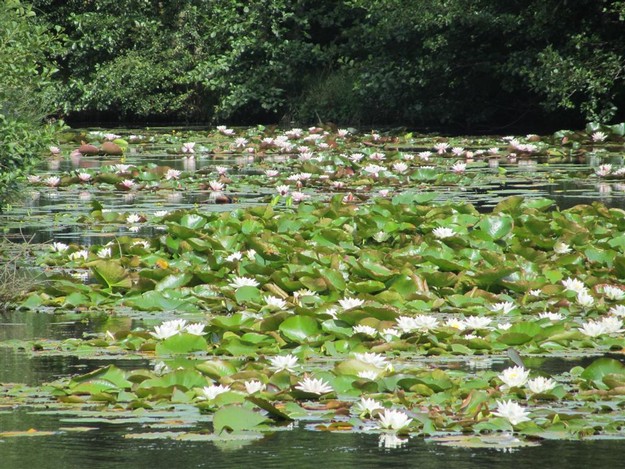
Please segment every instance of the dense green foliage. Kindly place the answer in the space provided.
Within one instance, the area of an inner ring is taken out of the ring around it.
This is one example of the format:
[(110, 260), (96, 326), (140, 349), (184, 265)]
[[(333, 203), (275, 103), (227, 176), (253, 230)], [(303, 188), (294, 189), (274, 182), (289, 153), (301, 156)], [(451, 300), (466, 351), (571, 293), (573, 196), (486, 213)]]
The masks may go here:
[(54, 110), (52, 103), (54, 85), (53, 80), (54, 69), (48, 59), (48, 55), (55, 52), (58, 44), (48, 28), (36, 22), (35, 13), (18, 1), (4, 0), (0, 4), (0, 83), (0, 205), (14, 187), (15, 177), (36, 158), (51, 128), (42, 124), (43, 119)]
[(395, 123), (450, 126), (501, 125), (530, 119), (556, 117), (562, 123), (622, 117), (625, 29), (623, 25), (623, 1), (482, 1), (436, 0), (418, 1), (398, 0), (288, 1), (284, 0), (153, 2), (137, 0), (122, 3), (109, 0), (56, 2), (52, 0), (35, 0), (35, 6), (70, 37), (69, 46), (60, 63), (64, 85), (58, 98), (66, 113), (103, 111), (127, 117), (153, 117), (242, 121), (279, 120)]

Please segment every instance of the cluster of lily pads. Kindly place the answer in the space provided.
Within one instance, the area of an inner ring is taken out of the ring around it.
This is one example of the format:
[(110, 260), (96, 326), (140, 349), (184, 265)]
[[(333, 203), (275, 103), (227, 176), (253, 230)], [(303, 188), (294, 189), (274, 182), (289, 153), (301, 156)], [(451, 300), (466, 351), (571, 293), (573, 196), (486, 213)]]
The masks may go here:
[[(146, 318), (142, 323), (93, 336), (40, 345), (35, 351), (148, 358), (154, 366), (129, 371), (110, 365), (87, 374), (54, 382), (47, 389), (62, 402), (83, 406), (107, 406), (124, 410), (192, 407), (209, 416), (214, 433), (277, 431), (283, 422), (300, 421), (317, 430), (382, 432), (386, 447), (404, 444), (406, 435), (444, 436), (508, 431), (538, 438), (572, 438), (595, 435), (621, 436), (625, 418), (618, 413), (625, 393), (625, 368), (618, 360), (602, 357), (589, 366), (554, 375), (520, 365), (493, 371), (491, 358), (502, 360), (512, 347), (523, 356), (548, 356), (621, 354), (624, 348), (625, 284), (625, 212), (596, 204), (559, 211), (550, 199), (509, 197), (484, 214), (467, 202), (436, 202), (438, 188), (445, 185), (465, 186), (485, 175), (489, 159), (572, 157), (583, 142), (622, 144), (619, 129), (591, 129), (592, 133), (563, 133), (548, 141), (536, 136), (503, 139), (503, 147), (456, 148), (441, 138), (425, 150), (416, 136), (354, 136), (352, 131), (315, 128), (282, 132), (254, 129), (239, 131), (222, 127), (202, 144), (171, 134), (181, 158), (232, 158), (232, 163), (192, 172), (120, 162), (93, 172), (65, 174), (56, 181), (32, 178), (32, 182), (63, 190), (94, 183), (119, 191), (165, 190), (184, 191), (188, 186), (227, 196), (223, 212), (196, 208), (139, 213), (107, 209), (97, 201), (78, 221), (91, 229), (126, 229), (106, 244), (86, 246), (56, 241), (38, 252), (37, 262), (46, 269), (46, 279), (19, 306), (24, 309), (116, 314)], [(256, 206), (226, 210), (231, 198), (251, 184), (261, 195)], [(119, 135), (95, 135), (91, 139), (121, 143)], [(138, 146), (154, 143), (139, 135), (127, 140)]]
[[(179, 132), (158, 136), (129, 135), (125, 138), (113, 133), (92, 132), (78, 136), (84, 141), (70, 153), (73, 170), (27, 177), (33, 187), (48, 187), (52, 190), (114, 190), (126, 192), (126, 198), (139, 193), (170, 191), (207, 193), (206, 201), (229, 202), (244, 197), (246, 201), (267, 202), (272, 195), (278, 194), (296, 203), (311, 197), (322, 197), (332, 193), (343, 193), (347, 199), (366, 200), (373, 194), (386, 196), (404, 192), (407, 184), (425, 190), (440, 187), (462, 191), (496, 187), (506, 181), (505, 174), (498, 170), (499, 161), (516, 162), (542, 161), (552, 163), (583, 160), (587, 154), (600, 155), (623, 145), (622, 125), (607, 127), (591, 125), (587, 132), (561, 131), (547, 138), (531, 134), (523, 138), (510, 136), (497, 139), (435, 138), (416, 135), (389, 136), (373, 132), (359, 136), (354, 129), (330, 129), (319, 127), (283, 131), (264, 127), (236, 130), (220, 126), (215, 132), (183, 134)], [(181, 157), (175, 168), (156, 163), (130, 164), (125, 160), (137, 156), (154, 153)], [(595, 172), (585, 171), (591, 177), (621, 177), (622, 170), (605, 161)], [(553, 180), (564, 175), (556, 170), (521, 175), (517, 181)], [(80, 161), (101, 157), (119, 157), (117, 162), (105, 161), (84, 166)], [(52, 163), (64, 155), (60, 147), (51, 147)], [(582, 146), (588, 143), (594, 144), (590, 151)]]

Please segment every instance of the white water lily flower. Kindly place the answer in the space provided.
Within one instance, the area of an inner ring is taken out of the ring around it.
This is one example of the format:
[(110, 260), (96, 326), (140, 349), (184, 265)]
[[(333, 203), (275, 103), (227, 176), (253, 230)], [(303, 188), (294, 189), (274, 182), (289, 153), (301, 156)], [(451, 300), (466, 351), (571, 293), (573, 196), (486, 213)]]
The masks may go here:
[(543, 312), (537, 316), (541, 319), (548, 319), (552, 321), (559, 321), (563, 319), (564, 319), (564, 317), (561, 313), (547, 312)]
[(510, 388), (523, 386), (527, 381), (529, 377), (529, 371), (524, 368), (520, 366), (513, 366), (515, 367), (510, 367), (502, 371), (503, 372), (497, 376), (504, 384), (506, 388)]
[(386, 449), (396, 449), (401, 447), (408, 443), (409, 438), (402, 438), (394, 433), (381, 433), (379, 436), (378, 447)]
[(224, 166), (215, 166), (214, 168), (216, 172), (217, 170), (218, 175), (224, 175), (227, 173), (228, 169), (228, 167)]
[(285, 196), (289, 193), (290, 187), (287, 185), (280, 185), (276, 187), (276, 190), (280, 196)]
[(219, 395), (226, 392), (230, 391), (230, 387), (226, 385), (227, 386), (221, 385), (213, 385), (204, 387), (200, 390), (201, 394), (198, 397), (198, 399), (203, 400), (213, 400)]
[(374, 337), (377, 335), (378, 331), (374, 328), (370, 326), (364, 325), (357, 325), (353, 327), (353, 331), (356, 335), (356, 333), (361, 333), (369, 336)]
[(96, 255), (100, 258), (107, 258), (111, 257), (112, 253), (111, 251), (111, 247), (104, 247), (104, 248), (99, 249)]
[(382, 161), (385, 160), (385, 156), (384, 153), (379, 152), (375, 152), (371, 154), (370, 153), (369, 158), (372, 160), (378, 161)]
[(248, 140), (246, 138), (242, 137), (239, 137), (234, 140), (234, 146), (238, 148), (242, 148), (246, 146), (248, 144)]
[(137, 223), (141, 222), (141, 217), (137, 214), (129, 214), (126, 218), (126, 223), (131, 224)]
[(361, 416), (367, 415), (372, 416), (374, 411), (383, 409), (383, 406), (376, 400), (371, 398), (361, 397), (361, 401), (354, 405), (354, 410)]
[(245, 388), (247, 393), (251, 395), (265, 390), (267, 386), (263, 383), (259, 381), (255, 380), (249, 380), (251, 381), (246, 381), (244, 382)]
[(165, 174), (165, 178), (166, 180), (170, 180), (174, 179), (175, 180), (179, 179), (181, 172), (180, 170), (172, 169), (168, 169), (166, 173)]
[(382, 166), (375, 164), (370, 164), (366, 166), (363, 169), (364, 172), (368, 173), (374, 177), (378, 177), (380, 172), (386, 169)]
[(66, 251), (69, 247), (67, 244), (59, 242), (53, 242), (50, 247), (53, 252), (57, 252), (61, 253)]
[(68, 258), (71, 260), (77, 260), (81, 259), (85, 260), (88, 258), (89, 252), (86, 250), (80, 250), (69, 254)]
[(517, 403), (511, 400), (507, 401), (503, 400), (501, 401), (497, 401), (497, 411), (493, 412), (494, 415), (505, 418), (513, 425), (516, 425), (523, 422), (531, 420), (528, 416), (530, 414), (525, 409)]
[(603, 287), (603, 292), (606, 297), (607, 298), (611, 300), (621, 300), (625, 298), (625, 291), (618, 287), (610, 285), (608, 285)]
[(297, 203), (301, 202), (304, 200), (308, 199), (310, 196), (302, 192), (297, 191), (293, 191), (291, 195), (292, 196), (292, 200)]
[(360, 378), (366, 379), (371, 381), (375, 381), (378, 377), (381, 374), (377, 372), (372, 370), (365, 370), (357, 372), (357, 376)]
[(149, 241), (147, 240), (138, 240), (134, 242), (133, 241), (132, 246), (140, 246), (144, 248), (145, 249), (149, 249), (151, 246)]
[(499, 302), (501, 303), (496, 303), (490, 306), (491, 311), (498, 313), (505, 314), (507, 314), (516, 308), (514, 307), (516, 307), (513, 302)]
[(238, 261), (242, 259), (243, 255), (240, 251), (237, 251), (227, 256), (225, 259), (228, 262)]
[(593, 142), (602, 142), (606, 140), (608, 136), (607, 135), (606, 133), (599, 131), (595, 131), (591, 136), (591, 138)]
[(401, 331), (398, 330), (393, 328), (385, 328), (381, 333), (384, 337), (387, 342), (389, 342), (397, 338), (401, 337)]
[(209, 187), (212, 192), (221, 192), (225, 188), (225, 184), (215, 180), (211, 181), (209, 181)]
[(41, 182), (41, 176), (37, 175), (28, 175), (27, 178), (28, 182), (32, 184)]
[(295, 388), (304, 392), (314, 394), (320, 395), (329, 393), (333, 391), (332, 386), (328, 383), (320, 379), (306, 377), (296, 385)]
[(129, 172), (128, 171), (131, 167), (131, 165), (125, 164), (116, 164), (111, 167), (117, 174), (121, 174)]
[(556, 254), (566, 254), (571, 252), (571, 249), (569, 245), (565, 243), (561, 242), (556, 242), (553, 249)]
[(445, 322), (445, 326), (448, 327), (461, 331), (465, 330), (467, 326), (466, 325), (463, 319), (454, 318), (450, 318)]
[(451, 228), (445, 227), (436, 227), (432, 232), (432, 233), (436, 238), (441, 239), (452, 237), (455, 235), (455, 231)]
[(466, 163), (462, 162), (456, 162), (451, 168), (451, 170), (453, 173), (460, 174), (464, 173), (466, 170)]
[(345, 310), (356, 308), (364, 304), (364, 300), (357, 298), (348, 298), (350, 297), (339, 300), (339, 302), (340, 306)]
[(349, 160), (353, 162), (358, 162), (364, 158), (364, 154), (360, 153), (354, 153), (348, 157)]
[(271, 169), (269, 169), (265, 171), (265, 175), (269, 177), (276, 177), (279, 173), (279, 171)]
[(187, 154), (193, 154), (194, 152), (195, 142), (187, 142), (183, 143), (181, 148), (181, 152)]
[(595, 174), (600, 177), (604, 177), (609, 176), (612, 171), (612, 165), (610, 164), (600, 164), (595, 171)]
[(90, 173), (83, 172), (79, 172), (77, 176), (81, 182), (85, 182), (89, 181), (92, 177)]
[(265, 296), (264, 298), (266, 305), (272, 309), (276, 309), (281, 310), (285, 309), (287, 306), (287, 302), (283, 299), (278, 297), (272, 296)]
[(45, 184), (50, 187), (55, 187), (59, 185), (61, 180), (61, 178), (57, 176), (49, 176), (43, 180), (44, 184)]
[(416, 323), (413, 317), (401, 316), (396, 319), (397, 323), (398, 329), (404, 333), (409, 333), (417, 330), (418, 328)]
[(394, 171), (401, 174), (402, 173), (403, 173), (408, 169), (408, 165), (406, 163), (402, 162), (397, 162), (392, 165)]
[(536, 377), (527, 381), (527, 387), (531, 392), (536, 394), (545, 392), (549, 391), (555, 387), (557, 383), (553, 379), (549, 378), (540, 377)]
[(586, 291), (586, 286), (581, 281), (577, 279), (573, 279), (569, 277), (561, 282), (567, 291), (572, 291), (578, 293), (584, 291)]
[(188, 324), (185, 329), (186, 332), (192, 335), (200, 336), (204, 335), (205, 331), (204, 333), (205, 324), (199, 323), (191, 323), (193, 324)]
[(625, 305), (616, 305), (609, 310), (608, 313), (619, 317), (625, 317)]
[(535, 290), (531, 290), (527, 293), (532, 296), (540, 296), (542, 294), (542, 290), (540, 289), (533, 289)]
[(383, 355), (378, 353), (370, 352), (366, 352), (364, 353), (355, 353), (354, 355), (356, 359), (360, 361), (374, 366), (380, 368), (385, 368), (388, 364), (387, 358)]
[(448, 143), (438, 143), (434, 145), (434, 149), (436, 150), (438, 154), (442, 154), (445, 153), (450, 146)]
[(186, 320), (178, 319), (180, 320), (175, 320), (167, 321), (163, 323), (159, 326), (155, 326), (155, 332), (149, 332), (152, 336), (158, 339), (163, 340), (180, 333), (184, 331), (187, 325)]
[(601, 319), (601, 324), (603, 327), (606, 334), (619, 333), (623, 331), (623, 324), (621, 319), (615, 316), (608, 316)]
[(432, 152), (428, 151), (423, 151), (418, 153), (417, 154), (417, 155), (420, 159), (424, 161), (428, 161), (432, 155)]
[(259, 282), (252, 278), (241, 276), (242, 277), (237, 276), (233, 277), (231, 284), (229, 282), (229, 286), (236, 289), (241, 288), (247, 286), (257, 287), (260, 285)]
[(270, 364), (270, 368), (276, 372), (285, 370), (291, 372), (293, 372), (298, 365), (298, 358), (291, 354), (283, 356), (275, 356), (269, 358)]
[(124, 187), (131, 189), (135, 187), (135, 183), (134, 180), (130, 179), (123, 179), (120, 184)]
[(385, 409), (384, 412), (379, 413), (378, 417), (380, 421), (380, 427), (386, 429), (396, 430), (400, 430), (408, 426), (413, 420), (404, 413), (398, 410), (389, 409)]
[(509, 322), (505, 322), (503, 323), (499, 323), (497, 326), (498, 329), (501, 330), (507, 330), (511, 328), (512, 326), (513, 325)]
[(597, 337), (607, 332), (603, 323), (598, 321), (594, 321), (590, 320), (582, 324), (582, 327), (578, 328), (578, 330), (587, 336), (592, 337)]
[(438, 319), (433, 316), (429, 315), (416, 315), (413, 319), (413, 323), (416, 329), (420, 331), (425, 332), (434, 329), (438, 326)]
[(583, 290), (585, 291), (578, 292), (576, 300), (579, 305), (584, 307), (588, 307), (593, 305), (595, 301), (594, 299), (587, 290)]
[(474, 316), (470, 316), (466, 318), (465, 317), (464, 322), (466, 328), (473, 329), (487, 329), (492, 321), (493, 320), (487, 317)]
[(318, 295), (317, 293), (311, 290), (307, 289), (301, 289), (294, 292), (293, 293), (293, 298), (310, 297), (317, 297)]

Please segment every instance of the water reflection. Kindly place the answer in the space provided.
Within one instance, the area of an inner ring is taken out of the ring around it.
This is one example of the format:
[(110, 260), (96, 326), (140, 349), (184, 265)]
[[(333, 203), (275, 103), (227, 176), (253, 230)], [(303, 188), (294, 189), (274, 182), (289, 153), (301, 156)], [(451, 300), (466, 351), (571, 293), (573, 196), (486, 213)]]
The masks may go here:
[[(15, 469), (39, 467), (48, 469), (81, 467), (98, 468), (124, 467), (133, 468), (175, 467), (186, 468), (282, 468), (317, 469), (321, 463), (327, 468), (352, 468), (365, 469), (398, 467), (466, 469), (498, 467), (565, 467), (572, 469), (595, 467), (622, 467), (619, 441), (544, 441), (538, 446), (515, 451), (451, 448), (425, 441), (421, 438), (412, 438), (403, 444), (393, 447), (379, 444), (379, 436), (374, 434), (347, 434), (324, 432), (309, 432), (299, 429), (274, 433), (248, 444), (217, 444), (210, 442), (189, 442), (169, 440), (140, 440), (123, 438), (125, 433), (142, 430), (140, 426), (95, 425), (97, 430), (85, 432), (64, 431), (57, 435), (37, 438), (37, 451), (32, 450), (33, 438), (6, 438), (0, 441), (0, 455), (4, 467)], [(38, 429), (55, 431), (62, 427), (73, 427), (73, 422), (63, 423), (51, 416), (39, 416), (35, 419), (24, 412), (0, 415), (0, 428), (28, 430), (36, 421)]]

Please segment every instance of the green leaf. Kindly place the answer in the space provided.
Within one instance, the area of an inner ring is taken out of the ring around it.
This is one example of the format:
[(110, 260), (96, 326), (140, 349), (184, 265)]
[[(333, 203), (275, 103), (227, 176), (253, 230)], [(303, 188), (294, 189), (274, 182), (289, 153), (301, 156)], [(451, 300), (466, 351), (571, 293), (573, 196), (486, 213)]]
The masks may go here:
[(261, 301), (261, 295), (260, 291), (257, 287), (249, 286), (244, 286), (237, 289), (235, 293), (235, 297), (238, 303), (254, 302), (257, 303)]
[(246, 430), (250, 430), (267, 421), (267, 419), (260, 413), (242, 406), (228, 406), (220, 409), (213, 415), (213, 424), (214, 432), (219, 434), (225, 429), (235, 432)]
[(160, 342), (156, 346), (156, 351), (157, 355), (182, 354), (207, 350), (207, 345), (206, 341), (203, 337), (186, 333), (181, 333), (170, 337)]
[(194, 230), (202, 228), (206, 224), (207, 220), (203, 216), (195, 214), (186, 214), (181, 217), (180, 221), (180, 225), (186, 228), (192, 229)]
[(128, 289), (132, 287), (132, 282), (127, 271), (118, 263), (114, 261), (102, 261), (95, 261), (91, 266), (91, 269), (97, 279), (109, 288), (117, 287), (119, 288)]
[(617, 374), (625, 374), (625, 365), (614, 359), (602, 357), (594, 361), (582, 372), (581, 376), (582, 378), (593, 382), (595, 386), (605, 390), (608, 387), (603, 383), (603, 379), (606, 375)]
[(193, 275), (189, 273), (178, 273), (176, 274), (171, 274), (167, 276), (157, 283), (154, 288), (157, 291), (161, 291), (169, 289), (176, 289), (186, 285), (193, 277)]
[(489, 234), (493, 240), (497, 240), (503, 238), (511, 232), (513, 227), (513, 221), (511, 217), (507, 215), (502, 214), (497, 216), (493, 215), (484, 217), (481, 222), (479, 222), (477, 226), (483, 231)]
[(306, 343), (312, 339), (315, 340), (320, 333), (319, 323), (313, 318), (308, 316), (291, 316), (280, 324), (279, 329), (284, 336), (290, 340), (299, 343)]

